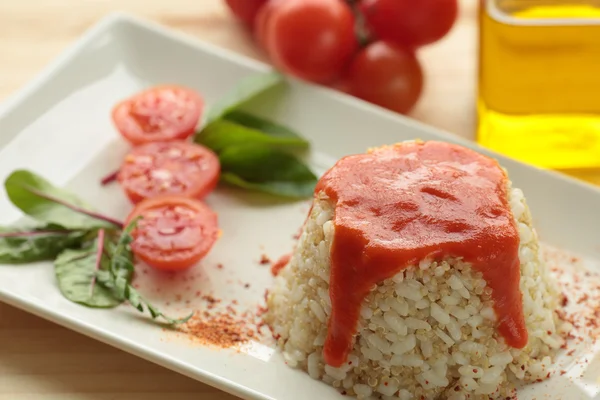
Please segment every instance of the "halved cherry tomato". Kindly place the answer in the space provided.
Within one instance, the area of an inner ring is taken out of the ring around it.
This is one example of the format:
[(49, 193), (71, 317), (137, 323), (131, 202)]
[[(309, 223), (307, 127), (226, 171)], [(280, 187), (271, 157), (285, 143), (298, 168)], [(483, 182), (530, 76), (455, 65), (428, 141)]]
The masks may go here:
[(164, 195), (179, 195), (192, 198), (201, 199), (208, 195), (217, 185), (220, 175), (220, 165), (218, 156), (209, 149), (203, 146), (183, 141), (149, 143), (133, 148), (130, 153), (126, 156), (118, 174), (118, 180), (126, 194), (134, 204), (144, 199)]
[(260, 9), (268, 0), (225, 0), (234, 15), (247, 26), (251, 28), (254, 26), (255, 19)]
[(362, 0), (359, 7), (363, 14), (367, 25), (377, 38), (392, 42), (398, 45), (412, 47), (412, 48), (432, 43), (444, 37), (451, 29), (457, 17), (458, 11), (457, 0)]
[(211, 250), (219, 235), (217, 216), (206, 204), (200, 201), (178, 196), (167, 196), (145, 200), (137, 205), (127, 219), (128, 224), (137, 217), (141, 217), (132, 233), (133, 240), (131, 248), (136, 257), (154, 268), (167, 271), (176, 271), (186, 269), (196, 264)]
[(421, 93), (423, 85), (423, 75), (420, 65), (413, 52), (387, 42), (374, 42), (363, 49), (355, 58), (350, 65), (346, 77), (346, 83), (350, 89), (350, 93), (362, 99), (400, 113), (406, 113), (415, 105)]
[(124, 138), (134, 145), (158, 141), (185, 139), (194, 133), (204, 107), (204, 101), (197, 93), (190, 89), (178, 86), (159, 86), (144, 91), (116, 105), (111, 114), (115, 125)]
[(263, 27), (258, 35), (259, 41), (262, 42), (274, 65), (284, 72), (289, 73), (302, 79), (318, 83), (329, 83), (338, 77), (358, 47), (354, 29), (355, 19), (350, 7), (342, 0), (286, 0), (275, 2), (265, 11), (266, 15)]

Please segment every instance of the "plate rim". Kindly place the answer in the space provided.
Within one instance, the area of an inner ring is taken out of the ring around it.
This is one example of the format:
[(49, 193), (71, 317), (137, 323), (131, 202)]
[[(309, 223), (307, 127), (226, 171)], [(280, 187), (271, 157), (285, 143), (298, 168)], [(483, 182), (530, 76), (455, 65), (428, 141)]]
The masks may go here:
[[(101, 19), (87, 30), (74, 42), (61, 51), (58, 55), (29, 81), (0, 104), (0, 120), (23, 104), (39, 87), (59, 73), (61, 69), (81, 53), (86, 47), (103, 34), (117, 28), (121, 24), (127, 24), (137, 29), (149, 31), (175, 41), (183, 42), (189, 45), (195, 50), (200, 50), (257, 70), (269, 71), (273, 68), (266, 64), (235, 52), (201, 40), (188, 34), (168, 28), (158, 23), (121, 12), (114, 12)], [(213, 373), (205, 369), (200, 369), (167, 354), (161, 353), (100, 327), (92, 325), (73, 316), (65, 315), (51, 309), (44, 308), (33, 300), (0, 290), (0, 301), (34, 315), (158, 365), (169, 369), (195, 380), (214, 387), (220, 390), (245, 399), (276, 400), (270, 396)], [(507, 159), (507, 157), (482, 147), (478, 143), (402, 115), (400, 115), (331, 89), (305, 82), (300, 84), (314, 87), (323, 95), (385, 118), (393, 118), (400, 124), (433, 133), (441, 139), (461, 144), (496, 158)], [(511, 159), (511, 161), (563, 181), (567, 184), (576, 185), (590, 192), (594, 195), (600, 196), (600, 188), (579, 181), (554, 171), (539, 168)], [(294, 77), (289, 79), (299, 83)]]

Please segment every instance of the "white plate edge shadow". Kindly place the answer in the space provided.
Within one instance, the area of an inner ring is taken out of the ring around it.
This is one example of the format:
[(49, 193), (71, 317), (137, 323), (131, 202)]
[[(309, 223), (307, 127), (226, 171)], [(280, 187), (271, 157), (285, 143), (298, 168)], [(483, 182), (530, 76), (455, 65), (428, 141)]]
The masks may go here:
[[(149, 361), (153, 362), (237, 396), (248, 398), (272, 399), (271, 398), (237, 383), (193, 366), (123, 338), (110, 332), (86, 323), (75, 318), (62, 315), (57, 312), (50, 311), (33, 301), (4, 293), (0, 290), (0, 300), (28, 312), (115, 347)], [(158, 24), (122, 13), (114, 13), (103, 19), (91, 28), (79, 39), (68, 47), (32, 80), (0, 106), (0, 118), (17, 108), (42, 84), (53, 77), (60, 69), (100, 35), (120, 23), (127, 23), (159, 34), (174, 40), (186, 42), (194, 47), (256, 70), (271, 70), (267, 65), (211, 44), (200, 41), (188, 35), (168, 29)], [(399, 122), (420, 130), (426, 130), (444, 140), (462, 144), (497, 158), (504, 159), (507, 158), (483, 148), (472, 142), (411, 119), (388, 111), (326, 88), (317, 87), (327, 96), (387, 118), (396, 118)], [(543, 173), (551, 174), (556, 178), (600, 194), (599, 189), (552, 171), (543, 171)]]

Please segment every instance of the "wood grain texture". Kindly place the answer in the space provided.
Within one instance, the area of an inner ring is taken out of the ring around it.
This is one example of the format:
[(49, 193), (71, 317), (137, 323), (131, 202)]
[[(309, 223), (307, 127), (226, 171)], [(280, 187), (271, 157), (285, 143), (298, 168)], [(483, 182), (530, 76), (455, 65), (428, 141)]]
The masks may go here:
[[(0, 303), (0, 400), (193, 400), (233, 400), (234, 397), (31, 315)], [(153, 20), (205, 40), (257, 59), (265, 60), (264, 56), (254, 45), (251, 39), (226, 11), (221, 0), (25, 0), (9, 1), (0, 1), (0, 101), (15, 92), (88, 28), (112, 11), (124, 11)], [(419, 52), (426, 74), (425, 93), (411, 116), (428, 124), (469, 138), (473, 136), (475, 112), (474, 105), (476, 54), (476, 0), (462, 0), (460, 19), (450, 35), (440, 42)]]

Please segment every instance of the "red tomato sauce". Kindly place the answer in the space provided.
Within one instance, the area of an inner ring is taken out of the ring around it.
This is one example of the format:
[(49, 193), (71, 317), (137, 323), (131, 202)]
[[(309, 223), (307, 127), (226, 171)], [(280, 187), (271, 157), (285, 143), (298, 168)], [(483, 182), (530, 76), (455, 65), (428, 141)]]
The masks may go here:
[(271, 267), (271, 272), (273, 276), (277, 276), (280, 272), (289, 262), (292, 256), (292, 253), (281, 256)]
[(447, 257), (460, 257), (481, 272), (491, 290), (497, 319), (497, 329), (508, 345), (517, 348), (525, 347), (528, 339), (522, 307), (522, 296), (520, 289), (519, 234), (507, 199), (507, 177), (496, 161), (460, 146), (434, 141), (408, 143), (377, 149), (368, 153), (343, 158), (321, 178), (314, 193), (324, 192), (335, 204), (334, 226), (335, 230), (331, 250), (330, 293), (332, 309), (324, 351), (325, 362), (336, 367), (343, 364), (352, 348), (362, 302), (373, 286), (423, 259), (441, 260)]

